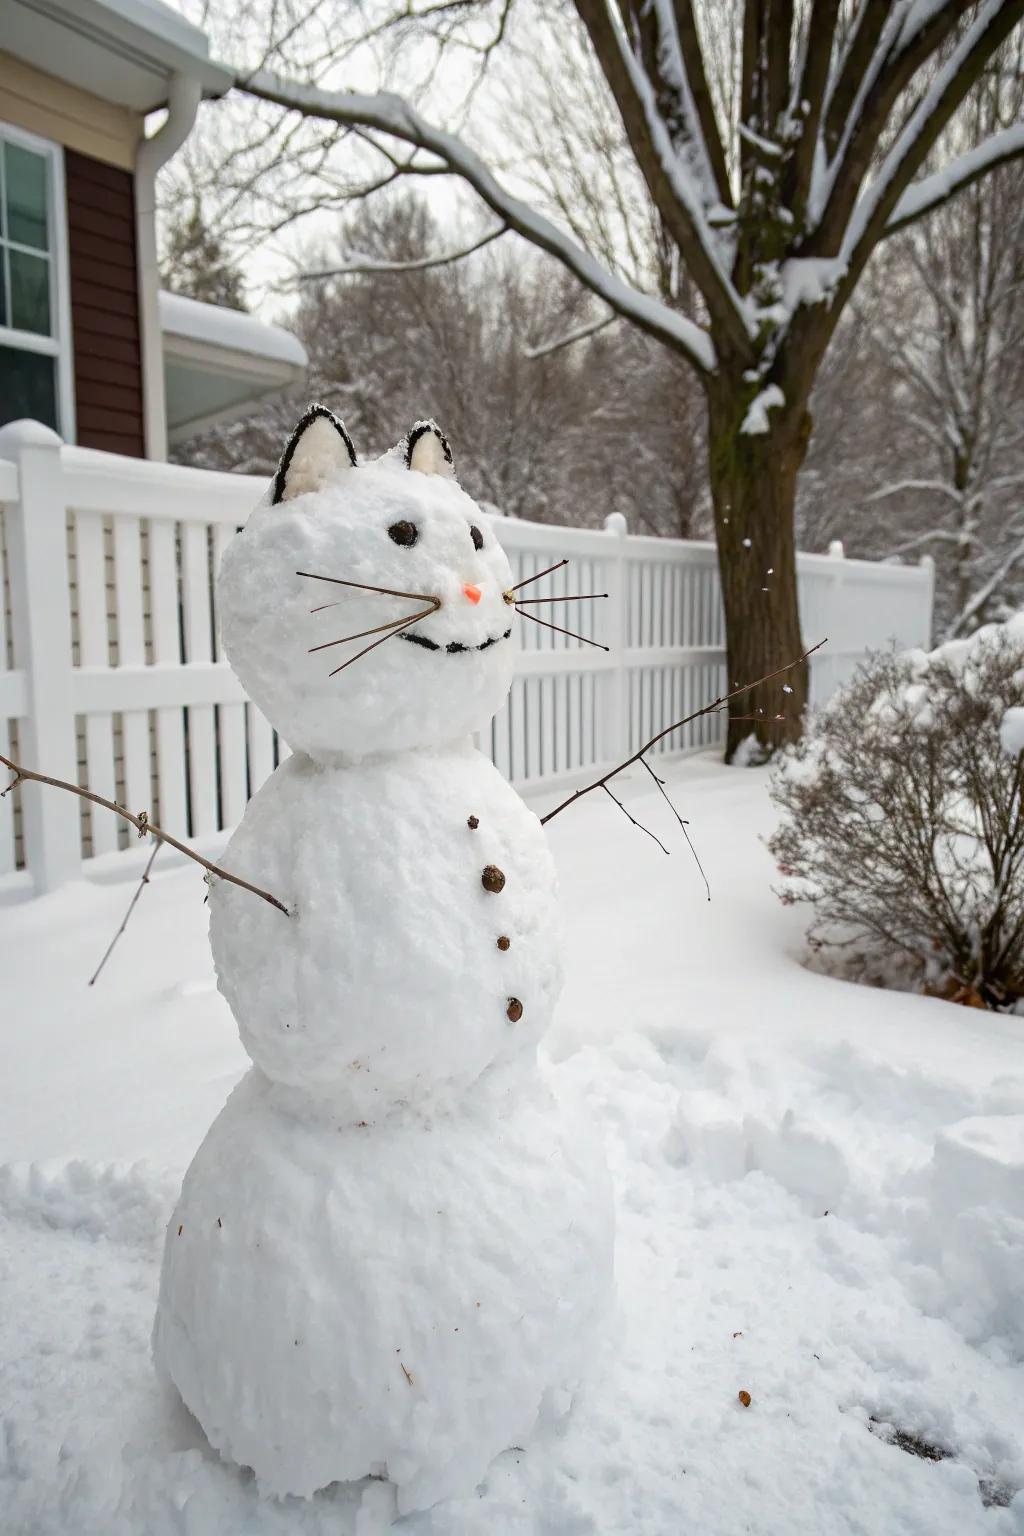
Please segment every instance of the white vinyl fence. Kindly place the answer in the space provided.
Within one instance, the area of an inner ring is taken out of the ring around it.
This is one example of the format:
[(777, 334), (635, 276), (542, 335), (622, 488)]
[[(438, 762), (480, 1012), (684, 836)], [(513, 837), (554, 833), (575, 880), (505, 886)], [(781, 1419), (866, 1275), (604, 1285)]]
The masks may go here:
[[(200, 843), (239, 821), (245, 804), (287, 750), (243, 692), (219, 649), (214, 596), (216, 570), (224, 549), (265, 489), (265, 481), (66, 447), (44, 426), (19, 422), (0, 433), (0, 752), (55, 777), (79, 782)], [(606, 603), (546, 605), (543, 618), (603, 640), (607, 653), (526, 622), (518, 624), (519, 668), (511, 699), (480, 744), (519, 786), (545, 785), (621, 759), (664, 725), (709, 701), (725, 686), (724, 628), (713, 544), (628, 536), (624, 518), (612, 514), (602, 532), (495, 519), (496, 529), (520, 580), (567, 556), (571, 563), (537, 587), (537, 595), (608, 591)], [(838, 548), (831, 556), (799, 556), (801, 610), (806, 643), (828, 634), (829, 646), (813, 661), (812, 696), (823, 700), (871, 646), (928, 644), (933, 580), (930, 564), (909, 567), (844, 560)], [(46, 892), (73, 878), (118, 867), (136, 834), (109, 813), (39, 785), (27, 784), (0, 801), (0, 876), (11, 886)], [(705, 717), (661, 744), (664, 751), (691, 750), (721, 739), (723, 717)]]

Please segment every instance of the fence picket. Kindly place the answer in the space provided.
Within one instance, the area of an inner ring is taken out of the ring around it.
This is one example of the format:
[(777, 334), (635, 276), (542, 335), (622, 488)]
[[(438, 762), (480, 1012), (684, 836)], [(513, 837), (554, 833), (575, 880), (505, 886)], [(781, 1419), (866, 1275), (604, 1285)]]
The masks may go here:
[[(206, 523), (186, 522), (182, 529), (182, 560), (185, 655), (186, 664), (212, 660), (212, 618), (211, 614), (208, 527)], [(190, 798), (190, 834), (196, 837), (218, 829), (218, 797), (214, 705), (189, 705), (187, 712), (187, 739)]]
[[(176, 543), (178, 527), (165, 519), (150, 519), (148, 526), (153, 661), (157, 667), (178, 667), (182, 664), (179, 584)], [(168, 830), (182, 835), (187, 832), (188, 796), (187, 792), (184, 712), (180, 706), (164, 706), (155, 710), (155, 732), (159, 820)]]
[[(103, 520), (99, 514), (78, 512), (74, 519), (79, 647), (79, 664), (83, 667), (109, 667), (109, 640)], [(116, 799), (113, 717), (109, 711), (87, 713), (84, 718), (85, 782), (105, 798)], [(117, 820), (102, 807), (88, 806), (88, 812), (92, 853), (97, 855), (117, 849), (119, 836)]]
[[(146, 662), (143, 593), (143, 570), (140, 520), (123, 518), (114, 521), (115, 624), (119, 667), (140, 667)], [(130, 810), (152, 812), (148, 709), (142, 696), (134, 692), (121, 713), (122, 751), (125, 801)], [(122, 824), (117, 830), (127, 845), (128, 829)]]
[[(223, 704), (218, 707), (217, 724), (219, 750), (222, 826), (235, 827), (241, 819), (247, 798), (247, 766), (245, 704)], [(234, 535), (234, 530), (222, 524), (214, 528), (214, 574), (218, 572), (224, 551)], [(215, 630), (218, 659), (222, 659), (219, 635)]]

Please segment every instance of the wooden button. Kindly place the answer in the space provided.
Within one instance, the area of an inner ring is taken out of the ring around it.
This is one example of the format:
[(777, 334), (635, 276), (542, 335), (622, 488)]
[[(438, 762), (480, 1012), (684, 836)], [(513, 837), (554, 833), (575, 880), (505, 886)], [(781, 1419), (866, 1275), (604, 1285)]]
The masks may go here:
[(481, 877), (483, 888), (492, 893), (498, 893), (503, 890), (505, 883), (505, 875), (497, 866), (488, 865), (483, 869)]
[(500, 951), (507, 951), (510, 947), (510, 937), (502, 935), (497, 940), (497, 946)]
[(508, 999), (508, 1003), (506, 1011), (507, 1015), (511, 1023), (517, 1023), (521, 1018), (523, 1014), (523, 1003), (518, 999), (513, 997)]

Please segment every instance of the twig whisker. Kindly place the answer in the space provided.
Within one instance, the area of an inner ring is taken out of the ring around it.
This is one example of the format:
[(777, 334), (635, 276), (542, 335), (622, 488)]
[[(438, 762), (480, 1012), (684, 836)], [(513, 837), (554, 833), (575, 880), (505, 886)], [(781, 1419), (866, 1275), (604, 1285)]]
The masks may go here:
[[(309, 648), (307, 654), (311, 654), (361, 638), (395, 628), (404, 623), (404, 619), (401, 618), (329, 642), (325, 642)], [(435, 610), (431, 609), (425, 612), (432, 612)]]
[(516, 600), (517, 606), (528, 605), (533, 605), (601, 599), (607, 598), (609, 593), (598, 593), (594, 594), (570, 595), (560, 597), (544, 597), (540, 598)]
[(389, 627), (389, 632), (360, 651), (332, 671), (329, 676), (333, 677), (375, 648), (419, 620), (433, 613), (438, 605), (424, 609), (405, 620), (399, 621), (397, 625)]
[[(610, 648), (607, 646), (545, 620), (539, 618), (531, 613), (522, 612), (522, 616), (527, 618), (538, 624), (587, 644), (608, 652)], [(516, 607), (520, 609), (517, 602)]]
[(530, 584), (555, 571), (565, 566), (569, 563), (567, 558), (566, 558), (539, 572), (532, 576), (525, 578), (512, 586), (509, 590), (514, 592), (518, 590), (523, 586)]
[(312, 573), (304, 571), (296, 571), (297, 575), (305, 578), (319, 580), (376, 593), (430, 603), (433, 609), (441, 607), (441, 599), (429, 594), (391, 589), (365, 583), (356, 582), (319, 573)]

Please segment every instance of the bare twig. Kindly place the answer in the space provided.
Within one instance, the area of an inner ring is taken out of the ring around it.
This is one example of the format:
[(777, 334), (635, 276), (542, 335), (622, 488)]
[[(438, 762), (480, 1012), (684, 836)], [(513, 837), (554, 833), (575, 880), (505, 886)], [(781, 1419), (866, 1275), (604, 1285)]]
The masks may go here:
[(139, 883), (130, 902), (120, 926), (113, 937), (88, 984), (90, 986), (94, 985), (121, 936), (125, 931), (134, 909), (142, 893), (144, 886), (149, 883), (150, 874), (157, 854), (161, 845), (157, 839), (154, 844)]
[(590, 337), (615, 323), (620, 317), (616, 312), (599, 320), (586, 323), (556, 338), (527, 347), (522, 355), (529, 360), (538, 360)]
[(145, 812), (136, 815), (118, 804), (82, 787), (29, 769), (0, 754), (0, 764), (15, 775), (4, 794), (24, 782), (34, 782), (65, 790), (91, 803), (102, 806), (135, 826), (141, 836), (151, 835), (159, 842), (166, 843), (216, 876), (253, 893), (286, 915), (291, 916), (289, 909), (275, 896), (208, 860), (187, 845), (153, 823)]
[(725, 695), (720, 696), (700, 709), (664, 728), (633, 754), (598, 779), (578, 790), (540, 819), (542, 825), (548, 822), (562, 811), (596, 788), (604, 788), (608, 781), (642, 758), (657, 742), (695, 720), (716, 711), (724, 704), (742, 694), (792, 670), (803, 663), (826, 644), (827, 640), (823, 639), (794, 660), (756, 680), (740, 686)]
[(377, 274), (382, 275), (423, 271), (455, 263), (473, 254), (508, 232), (509, 225), (504, 224), (467, 245), (435, 256), (396, 262), (368, 260), (355, 262), (337, 267), (299, 274), (298, 282), (305, 283), (323, 280), (340, 276)]

